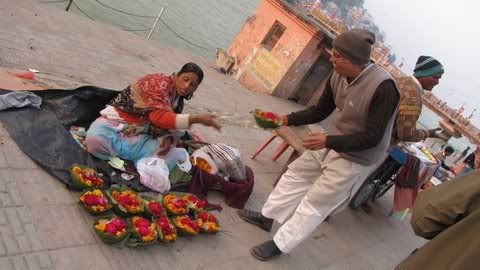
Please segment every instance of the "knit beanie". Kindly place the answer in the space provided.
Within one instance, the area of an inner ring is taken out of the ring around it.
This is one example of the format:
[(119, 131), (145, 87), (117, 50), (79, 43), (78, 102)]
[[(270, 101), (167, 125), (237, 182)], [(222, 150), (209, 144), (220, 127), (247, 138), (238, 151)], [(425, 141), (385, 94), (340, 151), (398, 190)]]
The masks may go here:
[(432, 57), (428, 56), (420, 56), (417, 61), (416, 64), (413, 75), (416, 77), (424, 77), (431, 76), (435, 74), (443, 73), (444, 71), (443, 66), (439, 61)]
[(353, 30), (345, 31), (336, 38), (333, 42), (333, 48), (339, 51), (343, 55), (347, 57), (352, 62), (358, 64), (365, 64), (370, 61), (371, 47), (375, 42), (375, 37), (373, 33), (367, 30), (359, 29), (355, 29)]

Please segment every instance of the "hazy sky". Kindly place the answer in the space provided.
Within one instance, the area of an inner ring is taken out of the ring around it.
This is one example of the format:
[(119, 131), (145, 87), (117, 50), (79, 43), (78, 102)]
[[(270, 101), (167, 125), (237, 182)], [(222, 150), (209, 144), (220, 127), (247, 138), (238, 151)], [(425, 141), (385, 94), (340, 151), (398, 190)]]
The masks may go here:
[(458, 108), (465, 102), (465, 116), (469, 116), (473, 109), (478, 108), (472, 120), (480, 128), (480, 12), (480, 2), (463, 0), (450, 1), (442, 0), (365, 0), (364, 6), (372, 15), (375, 22), (387, 35), (387, 43), (393, 46), (392, 50), (397, 56), (397, 65), (401, 62), (402, 57), (406, 58), (402, 69), (406, 74), (411, 74), (416, 61), (419, 55), (427, 55), (435, 57), (444, 65), (445, 73), (439, 84), (434, 90), (434, 94), (443, 99), (453, 108)]

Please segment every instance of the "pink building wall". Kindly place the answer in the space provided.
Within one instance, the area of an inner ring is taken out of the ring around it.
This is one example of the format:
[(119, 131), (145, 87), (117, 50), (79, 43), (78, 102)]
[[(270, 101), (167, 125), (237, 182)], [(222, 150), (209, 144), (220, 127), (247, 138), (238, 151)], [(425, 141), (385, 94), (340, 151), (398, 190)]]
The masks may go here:
[[(286, 98), (295, 93), (304, 78), (320, 54), (318, 45), (324, 40), (314, 27), (304, 21), (297, 15), (286, 8), (280, 1), (272, 0), (262, 0), (254, 14), (246, 20), (245, 24), (230, 45), (228, 52), (235, 60), (235, 64), (232, 69), (232, 76), (248, 88), (258, 92), (267, 93)], [(261, 43), (276, 21), (285, 26), (286, 30), (271, 51), (266, 50)]]

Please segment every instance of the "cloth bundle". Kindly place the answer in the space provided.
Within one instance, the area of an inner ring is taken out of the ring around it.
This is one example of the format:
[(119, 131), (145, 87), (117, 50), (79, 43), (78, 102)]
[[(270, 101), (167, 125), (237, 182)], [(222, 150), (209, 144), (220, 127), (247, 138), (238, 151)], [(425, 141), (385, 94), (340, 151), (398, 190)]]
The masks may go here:
[(246, 172), (245, 165), (241, 157), (241, 154), (239, 150), (233, 147), (224, 144), (218, 143), (220, 144), (213, 144), (206, 146), (202, 147), (213, 159), (219, 170), (224, 173), (226, 177), (230, 180), (242, 180), (246, 179)]

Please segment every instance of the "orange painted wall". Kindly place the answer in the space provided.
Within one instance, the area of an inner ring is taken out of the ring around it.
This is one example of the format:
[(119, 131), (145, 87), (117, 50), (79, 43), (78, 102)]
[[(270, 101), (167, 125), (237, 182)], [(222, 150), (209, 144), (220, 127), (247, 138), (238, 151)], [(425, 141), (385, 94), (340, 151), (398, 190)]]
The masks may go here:
[[(262, 0), (259, 5), (254, 15), (247, 19), (242, 29), (232, 42), (228, 50), (230, 55), (234, 58), (236, 62), (232, 69), (232, 76), (248, 88), (255, 91), (274, 94), (283, 97), (289, 97), (297, 89), (303, 78), (308, 72), (320, 53), (316, 46), (323, 40), (313, 27), (307, 24), (283, 7), (278, 0)], [(261, 43), (271, 28), (277, 20), (287, 28), (271, 52), (264, 50)], [(265, 75), (263, 80), (258, 78)], [(258, 70), (259, 66), (264, 70)]]

